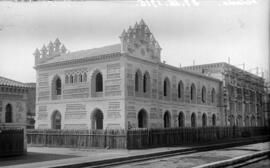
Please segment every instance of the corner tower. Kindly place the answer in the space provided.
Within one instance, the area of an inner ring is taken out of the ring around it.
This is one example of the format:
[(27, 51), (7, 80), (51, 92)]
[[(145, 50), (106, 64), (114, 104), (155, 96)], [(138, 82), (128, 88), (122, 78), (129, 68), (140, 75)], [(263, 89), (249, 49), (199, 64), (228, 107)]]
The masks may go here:
[(142, 19), (138, 25), (137, 21), (133, 28), (130, 26), (127, 31), (125, 29), (123, 32), (120, 37), (121, 41), (121, 51), (122, 53), (126, 53), (131, 56), (137, 57), (143, 59), (154, 62), (160, 62), (160, 58), (161, 48), (159, 44), (155, 39), (153, 35), (150, 31), (148, 27)]

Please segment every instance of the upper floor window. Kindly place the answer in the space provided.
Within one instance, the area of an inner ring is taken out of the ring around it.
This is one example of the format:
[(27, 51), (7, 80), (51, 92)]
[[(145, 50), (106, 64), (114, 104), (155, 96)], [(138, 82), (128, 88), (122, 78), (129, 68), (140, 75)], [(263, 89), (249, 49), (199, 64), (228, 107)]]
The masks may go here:
[(150, 91), (150, 76), (148, 72), (145, 72), (144, 76), (143, 77), (143, 92), (145, 93)]
[(211, 102), (214, 103), (215, 103), (215, 89), (213, 88), (211, 92)]
[(67, 74), (65, 77), (65, 82), (66, 84), (69, 83), (69, 76)]
[(137, 70), (135, 74), (135, 92), (139, 92), (140, 90), (140, 85), (141, 77), (142, 75), (140, 70)]
[(178, 84), (178, 97), (179, 99), (183, 98), (184, 88), (183, 82), (181, 80)]
[(96, 74), (96, 92), (102, 92), (103, 90), (103, 80), (102, 75), (100, 72)]
[(7, 104), (6, 107), (5, 111), (6, 109), (5, 116), (5, 122), (7, 123), (11, 123), (12, 121), (12, 108), (11, 104)]
[(74, 78), (72, 74), (70, 77), (70, 83), (74, 83)]
[(83, 82), (83, 78), (81, 72), (79, 75), (79, 82)]
[(135, 78), (135, 91), (138, 92), (139, 90), (139, 77), (137, 72), (136, 71)]
[(194, 83), (192, 83), (190, 93), (190, 98), (193, 102), (195, 100), (196, 96), (196, 88)]
[(79, 83), (86, 82), (87, 80), (87, 74), (86, 72), (82, 73), (83, 72), (79, 73), (75, 73), (67, 74), (65, 76), (65, 82), (66, 84)]
[(52, 90), (51, 94), (52, 92), (52, 98), (53, 100), (60, 99), (60, 96), (62, 92), (62, 85), (60, 77), (57, 75), (55, 77), (54, 75), (54, 79), (53, 77), (51, 88)]
[(61, 95), (61, 80), (62, 79), (58, 78), (56, 80), (56, 95)]
[(163, 94), (165, 97), (169, 96), (170, 92), (170, 82), (168, 78), (166, 77), (163, 84)]
[(203, 85), (201, 93), (202, 104), (203, 103), (207, 102), (206, 101), (206, 89)]
[(102, 73), (98, 70), (95, 70), (92, 75), (91, 78), (91, 96), (94, 97), (102, 97), (103, 95), (103, 77)]

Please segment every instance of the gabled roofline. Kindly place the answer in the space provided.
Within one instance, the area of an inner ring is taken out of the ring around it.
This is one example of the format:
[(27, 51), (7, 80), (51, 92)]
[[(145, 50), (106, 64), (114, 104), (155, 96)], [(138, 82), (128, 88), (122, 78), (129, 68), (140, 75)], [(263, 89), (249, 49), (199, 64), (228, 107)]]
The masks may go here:
[(17, 84), (8, 84), (0, 83), (0, 86), (17, 87), (24, 88), (31, 88), (31, 87), (24, 83), (10, 79), (2, 76), (0, 76), (0, 78), (2, 78), (6, 80)]

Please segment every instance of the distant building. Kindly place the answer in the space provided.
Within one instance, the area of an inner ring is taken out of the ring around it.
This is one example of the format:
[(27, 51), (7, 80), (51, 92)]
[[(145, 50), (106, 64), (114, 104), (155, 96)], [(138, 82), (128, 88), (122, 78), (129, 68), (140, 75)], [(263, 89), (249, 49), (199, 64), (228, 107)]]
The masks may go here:
[(36, 122), (35, 127), (46, 129), (50, 128), (57, 129), (93, 129), (122, 128), (126, 129), (135, 128), (194, 127), (211, 126), (221, 125), (222, 117), (220, 114), (221, 106), (220, 96), (221, 94), (221, 81), (217, 79), (188, 71), (162, 63), (160, 58), (161, 48), (146, 24), (142, 21), (133, 27), (122, 33), (120, 37), (121, 43), (103, 47), (73, 52), (68, 52), (64, 45), (57, 39), (46, 46), (44, 45), (41, 50), (37, 49), (34, 54), (35, 58), (35, 67), (37, 74), (37, 82)]
[[(2, 127), (2, 129), (11, 128), (21, 128), (25, 130), (26, 129), (27, 104), (28, 99), (27, 101), (28, 96), (29, 86), (23, 83), (2, 77), (0, 77), (0, 131)], [(26, 152), (26, 137), (27, 136), (25, 136), (24, 142), (24, 148)], [(26, 135), (25, 131), (24, 130), (24, 134)]]
[(223, 123), (226, 125), (249, 126), (265, 126), (265, 117), (264, 102), (263, 100), (266, 93), (264, 84), (265, 82), (263, 78), (226, 63), (214, 63), (212, 64), (208, 64), (192, 66), (183, 67), (182, 69), (197, 73), (202, 74), (216, 78), (222, 81), (223, 83), (222, 95), (223, 99), (224, 110), (222, 113), (224, 119)]

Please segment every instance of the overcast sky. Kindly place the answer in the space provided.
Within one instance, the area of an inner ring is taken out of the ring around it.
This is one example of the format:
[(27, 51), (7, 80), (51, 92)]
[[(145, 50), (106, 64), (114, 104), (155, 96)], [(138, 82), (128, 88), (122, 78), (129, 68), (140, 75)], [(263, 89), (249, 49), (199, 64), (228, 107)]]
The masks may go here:
[[(179, 5), (181, 6), (141, 7), (136, 1), (132, 2), (102, 2), (44, 2), (26, 3), (0, 2), (0, 76), (6, 77), (23, 82), (35, 82), (34, 57), (32, 54), (36, 48), (41, 48), (43, 44), (47, 45), (50, 41), (54, 41), (57, 36), (69, 51), (73, 51), (98, 47), (111, 44), (120, 43), (119, 36), (123, 30), (143, 18), (162, 48), (162, 60), (166, 60), (168, 64), (176, 66), (182, 65), (183, 66), (192, 65), (194, 59), (196, 64), (202, 64), (218, 62), (227, 62), (229, 56), (232, 65), (237, 65), (245, 63), (245, 69), (250, 69), (260, 67), (260, 73), (263, 69), (265, 73), (269, 73), (269, 0), (254, 0), (255, 3), (248, 5), (225, 5), (218, 1), (212, 0), (205, 3), (201, 2), (199, 6), (193, 5), (187, 6)], [(255, 73), (256, 69), (250, 70)]]

